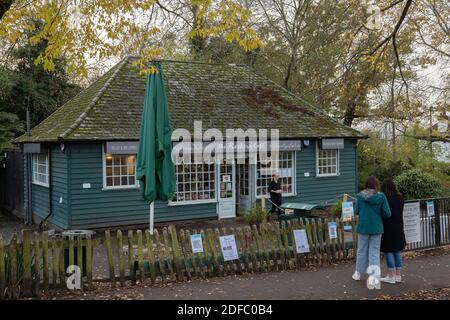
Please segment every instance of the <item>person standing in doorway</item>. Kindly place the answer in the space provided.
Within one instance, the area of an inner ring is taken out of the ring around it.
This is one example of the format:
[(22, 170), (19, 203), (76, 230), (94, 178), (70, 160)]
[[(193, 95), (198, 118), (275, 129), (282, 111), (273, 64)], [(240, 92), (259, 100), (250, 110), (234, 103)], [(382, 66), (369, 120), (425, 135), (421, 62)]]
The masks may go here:
[(404, 232), (403, 215), (404, 199), (398, 190), (396, 185), (392, 179), (385, 179), (382, 184), (381, 191), (386, 195), (389, 205), (392, 214), (390, 218), (383, 220), (384, 232), (381, 241), (381, 253), (382, 251), (386, 260), (388, 275), (385, 277), (381, 278), (381, 281), (387, 283), (394, 284), (402, 281), (401, 271), (402, 269), (402, 261), (401, 252), (406, 245), (406, 241)]
[(388, 202), (385, 195), (379, 191), (380, 189), (378, 179), (372, 176), (367, 178), (364, 190), (357, 194), (356, 199), (356, 204), (354, 210), (359, 217), (356, 229), (358, 235), (356, 269), (352, 277), (356, 281), (361, 280), (361, 274), (366, 272), (370, 275), (367, 281), (367, 285), (369, 289), (380, 289), (380, 250), (381, 238), (384, 231), (383, 224), (383, 219), (391, 217), (391, 213)]
[(268, 186), (268, 190), (270, 194), (270, 200), (272, 204), (272, 208), (270, 212), (273, 213), (277, 210), (278, 217), (282, 212), (282, 211), (280, 207), (282, 204), (282, 191), (281, 184), (279, 181), (279, 177), (277, 173), (276, 172), (272, 174), (272, 179), (269, 184)]

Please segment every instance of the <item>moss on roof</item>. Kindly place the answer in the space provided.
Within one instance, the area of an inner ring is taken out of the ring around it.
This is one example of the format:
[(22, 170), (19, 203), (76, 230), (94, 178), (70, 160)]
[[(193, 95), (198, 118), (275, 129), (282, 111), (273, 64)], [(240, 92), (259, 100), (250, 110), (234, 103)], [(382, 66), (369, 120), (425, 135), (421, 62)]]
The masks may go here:
[[(208, 128), (227, 129), (242, 129), (279, 128), (281, 138), (346, 137), (363, 138), (363, 134), (332, 119), (319, 110), (267, 79), (254, 72), (251, 68), (243, 65), (227, 65), (174, 61), (162, 61), (172, 129), (185, 128), (192, 132), (194, 121), (203, 121), (203, 131)], [(31, 136), (21, 136), (15, 142), (49, 142), (61, 140), (134, 140), (139, 138), (140, 125), (146, 82), (146, 77), (139, 75), (133, 64), (136, 58), (127, 57), (90, 86), (60, 108), (33, 129)]]

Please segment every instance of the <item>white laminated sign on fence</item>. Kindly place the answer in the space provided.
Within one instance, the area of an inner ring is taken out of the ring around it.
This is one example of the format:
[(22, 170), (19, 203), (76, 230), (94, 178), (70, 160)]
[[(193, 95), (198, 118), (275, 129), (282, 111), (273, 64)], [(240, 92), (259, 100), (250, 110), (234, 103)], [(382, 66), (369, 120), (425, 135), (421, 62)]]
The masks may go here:
[(404, 228), (405, 237), (407, 243), (413, 243), (421, 241), (420, 218), (420, 202), (413, 202), (409, 203), (405, 203), (403, 212)]
[(239, 259), (235, 237), (234, 235), (229, 235), (225, 236), (222, 236), (219, 238), (224, 261), (229, 261)]
[(310, 252), (310, 250), (307, 235), (305, 230), (303, 229), (296, 229), (298, 230), (293, 230), (295, 240), (296, 248), (297, 253), (306, 253)]
[(191, 236), (191, 240), (192, 252), (195, 253), (201, 253), (204, 251), (203, 248), (202, 238), (201, 234), (192, 234)]

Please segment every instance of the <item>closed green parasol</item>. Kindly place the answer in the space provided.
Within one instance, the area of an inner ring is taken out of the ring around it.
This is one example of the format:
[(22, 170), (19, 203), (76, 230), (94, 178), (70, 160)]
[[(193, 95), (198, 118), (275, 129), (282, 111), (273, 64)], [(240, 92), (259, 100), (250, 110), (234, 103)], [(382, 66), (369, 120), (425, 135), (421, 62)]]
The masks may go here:
[(142, 115), (139, 146), (137, 161), (137, 179), (140, 180), (140, 186), (144, 199), (150, 202), (150, 231), (153, 232), (153, 206), (155, 200), (167, 201), (173, 198), (175, 189), (175, 176), (174, 165), (171, 158), (171, 131), (169, 114), (161, 65), (158, 61), (155, 66), (159, 72), (152, 73), (148, 75), (147, 85), (144, 100), (144, 107)]

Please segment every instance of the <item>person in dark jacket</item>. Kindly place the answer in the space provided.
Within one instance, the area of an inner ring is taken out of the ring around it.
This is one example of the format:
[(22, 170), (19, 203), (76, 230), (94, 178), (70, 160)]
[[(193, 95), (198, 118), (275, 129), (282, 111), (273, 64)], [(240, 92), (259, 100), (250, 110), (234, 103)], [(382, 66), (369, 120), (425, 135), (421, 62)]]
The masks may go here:
[(402, 281), (401, 273), (402, 263), (401, 252), (404, 248), (406, 244), (403, 221), (403, 215), (404, 199), (398, 190), (396, 185), (392, 179), (385, 179), (382, 184), (381, 190), (387, 197), (391, 213), (391, 217), (387, 219), (383, 220), (384, 232), (381, 241), (381, 252), (383, 252), (386, 262), (388, 271), (388, 275), (380, 279), (382, 281), (386, 283), (394, 284)]
[(383, 219), (389, 218), (391, 214), (389, 206), (385, 195), (379, 191), (379, 183), (375, 176), (367, 177), (364, 190), (357, 194), (354, 212), (359, 216), (356, 231), (358, 235), (357, 250), (356, 269), (352, 277), (354, 280), (359, 281), (362, 273), (368, 273), (369, 277), (367, 283), (368, 289), (380, 289), (380, 247), (381, 237), (384, 231), (383, 224)]
[(272, 208), (270, 212), (274, 213), (276, 210), (279, 217), (282, 213), (281, 208), (280, 208), (282, 204), (282, 192), (281, 183), (280, 183), (278, 174), (275, 171), (272, 175), (272, 179), (269, 184), (268, 186), (268, 190), (270, 194), (270, 200), (272, 204)]

